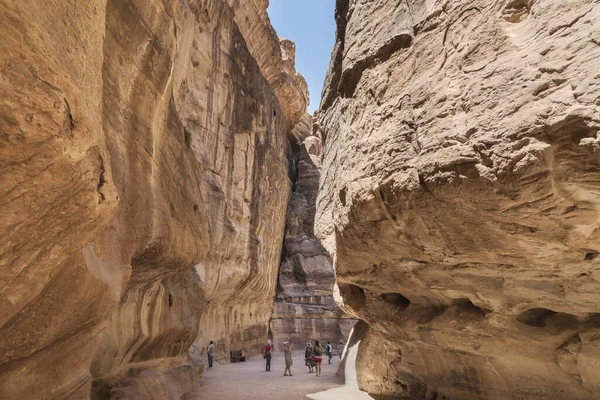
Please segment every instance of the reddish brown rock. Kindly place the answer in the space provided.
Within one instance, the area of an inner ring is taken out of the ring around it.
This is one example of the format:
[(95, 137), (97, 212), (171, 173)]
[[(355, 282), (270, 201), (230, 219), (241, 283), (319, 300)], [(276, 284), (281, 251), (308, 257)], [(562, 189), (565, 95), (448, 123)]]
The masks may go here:
[(330, 256), (314, 235), (314, 221), (320, 174), (322, 149), (320, 129), (308, 114), (292, 129), (292, 143), (291, 164), (292, 188), (287, 210), (286, 225), (280, 269), (278, 279), (277, 294), (270, 326), (275, 349), (283, 351), (283, 341), (293, 339), (300, 350), (309, 341), (319, 340), (324, 343), (331, 341), (335, 349), (340, 339), (346, 340), (356, 320), (343, 313), (335, 303), (332, 295), (335, 278)]

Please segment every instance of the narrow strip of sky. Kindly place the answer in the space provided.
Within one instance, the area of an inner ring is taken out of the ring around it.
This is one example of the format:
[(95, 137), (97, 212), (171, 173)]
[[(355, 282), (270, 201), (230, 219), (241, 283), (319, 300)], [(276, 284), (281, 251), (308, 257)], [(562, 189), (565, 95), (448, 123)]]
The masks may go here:
[(312, 114), (319, 106), (321, 91), (335, 41), (335, 21), (334, 16), (335, 0), (270, 0), (268, 11), (273, 26), (279, 36), (289, 39), (296, 43), (296, 68), (304, 77), (308, 84), (310, 95), (310, 104), (307, 111)]

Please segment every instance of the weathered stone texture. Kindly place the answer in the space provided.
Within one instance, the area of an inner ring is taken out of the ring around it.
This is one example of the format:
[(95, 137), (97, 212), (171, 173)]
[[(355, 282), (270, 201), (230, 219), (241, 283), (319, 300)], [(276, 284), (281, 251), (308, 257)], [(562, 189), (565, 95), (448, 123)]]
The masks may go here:
[(235, 12), (235, 17), (238, 27), (245, 39), (248, 47), (253, 56), (278, 99), (285, 115), (286, 128), (291, 129), (304, 117), (309, 102), (307, 85), (303, 77), (295, 71), (295, 45), (291, 41), (278, 37), (270, 23), (267, 11), (269, 0), (226, 0)]
[[(0, 1), (0, 91), (0, 215), (0, 336), (0, 399), (45, 399), (134, 396), (175, 399), (196, 387), (202, 364), (188, 354), (205, 348), (209, 340), (216, 340), (219, 355), (234, 347), (252, 351), (266, 339), (275, 288), (290, 185), (288, 175), (288, 136), (307, 101), (306, 85), (283, 52), (266, 16), (267, 1), (184, 1), (98, 0), (81, 2)], [(239, 26), (248, 19), (256, 29)], [(260, 58), (269, 47), (268, 63)]]
[(600, 29), (600, 3), (588, 0), (486, 1), (337, 1), (338, 38), (323, 94), (320, 122), (325, 147), (316, 225), (317, 236), (333, 255), (340, 299), (345, 309), (368, 322), (371, 327), (361, 345), (358, 362), (360, 386), (373, 393), (436, 399), (595, 399), (600, 391), (599, 244), (600, 167), (597, 136), (600, 125)]
[(320, 340), (325, 342), (330, 341), (336, 346), (339, 339), (346, 339), (355, 320), (344, 314), (335, 304), (332, 294), (335, 278), (330, 256), (314, 235), (314, 222), (320, 173), (322, 149), (320, 128), (307, 113), (291, 132), (292, 139), (291, 165), (290, 172), (292, 180), (291, 193), (287, 211), (286, 224), (276, 298), (270, 325), (272, 338), (276, 349), (283, 350), (283, 341), (292, 338), (300, 348), (308, 341)]

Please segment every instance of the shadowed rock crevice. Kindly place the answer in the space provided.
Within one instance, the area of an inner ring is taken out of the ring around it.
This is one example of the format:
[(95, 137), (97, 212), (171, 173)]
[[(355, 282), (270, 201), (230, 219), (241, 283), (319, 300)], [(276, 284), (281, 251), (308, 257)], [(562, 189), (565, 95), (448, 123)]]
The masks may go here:
[[(336, 24), (336, 43), (332, 52), (332, 59), (329, 68), (329, 73), (326, 78), (326, 82), (323, 87), (321, 95), (321, 102), (320, 109), (325, 110), (329, 108), (334, 101), (340, 90), (340, 82), (342, 78), (343, 69), (342, 64), (345, 47), (344, 43), (348, 18), (350, 17), (349, 12), (350, 0), (336, 0), (335, 16)], [(328, 139), (325, 132), (322, 137), (324, 145)]]
[(579, 327), (579, 322), (576, 316), (566, 313), (562, 313), (543, 308), (532, 308), (520, 314), (516, 317), (517, 321), (528, 326), (539, 328), (547, 328), (560, 331), (578, 329)]
[(270, 336), (274, 341), (276, 349), (281, 350), (283, 341), (291, 338), (299, 343), (317, 340), (333, 342), (335, 349), (340, 338), (345, 341), (354, 322), (336, 306), (332, 294), (335, 281), (331, 258), (314, 234), (315, 205), (319, 181), (322, 145), (320, 131), (311, 116), (307, 116), (292, 130), (291, 151), (288, 155), (290, 162), (290, 176), (292, 186), (288, 205), (275, 302), (270, 327)]
[(411, 304), (410, 300), (398, 293), (384, 293), (380, 295), (380, 296), (383, 301), (401, 310), (405, 310)]

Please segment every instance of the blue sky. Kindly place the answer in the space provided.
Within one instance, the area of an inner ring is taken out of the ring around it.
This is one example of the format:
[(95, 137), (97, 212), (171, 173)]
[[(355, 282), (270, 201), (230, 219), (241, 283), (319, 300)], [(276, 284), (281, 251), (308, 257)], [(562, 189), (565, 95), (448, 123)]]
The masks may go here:
[(308, 110), (310, 114), (319, 107), (321, 90), (330, 59), (335, 39), (335, 21), (334, 16), (335, 0), (270, 0), (268, 12), (273, 26), (279, 36), (292, 40), (296, 43), (296, 68), (305, 78), (308, 84), (310, 93), (310, 104)]

